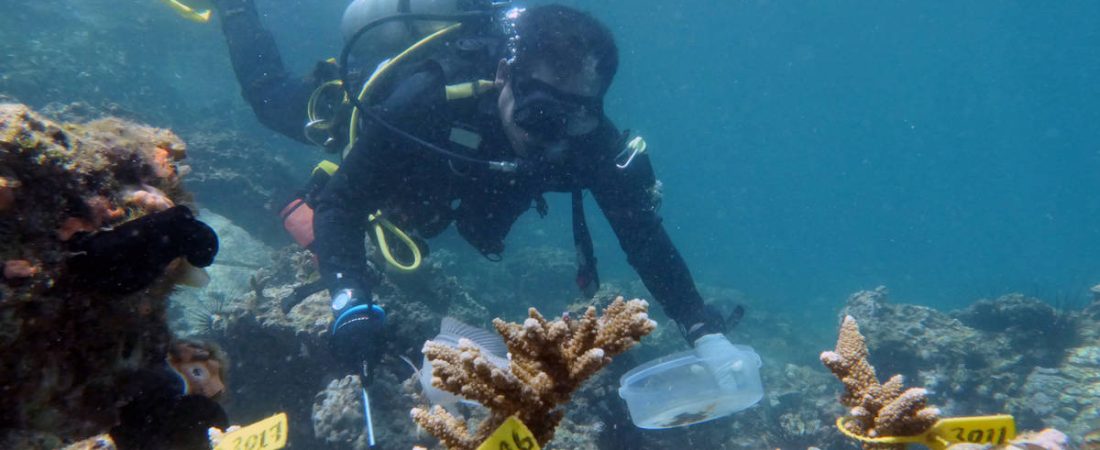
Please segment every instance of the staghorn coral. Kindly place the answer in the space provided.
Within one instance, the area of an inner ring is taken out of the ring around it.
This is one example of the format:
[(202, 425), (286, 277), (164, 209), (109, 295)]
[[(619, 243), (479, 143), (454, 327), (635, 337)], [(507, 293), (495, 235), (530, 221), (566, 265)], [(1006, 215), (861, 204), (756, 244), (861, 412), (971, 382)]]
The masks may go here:
[[(823, 352), (820, 357), (822, 363), (845, 385), (845, 392), (840, 399), (841, 403), (850, 408), (849, 419), (844, 425), (849, 431), (859, 436), (874, 437), (918, 435), (928, 429), (939, 419), (940, 411), (936, 408), (926, 406), (926, 390), (922, 388), (904, 389), (902, 376), (896, 374), (884, 383), (878, 381), (873, 366), (867, 361), (868, 351), (865, 341), (854, 318), (846, 315), (842, 324), (835, 350)], [(864, 443), (864, 449), (905, 449), (905, 444), (880, 444)]]
[(534, 308), (530, 308), (529, 317), (523, 324), (507, 323), (498, 318), (493, 322), (509, 349), (511, 360), (508, 371), (493, 365), (475, 346), (463, 339), (456, 348), (430, 342), (426, 343), (423, 351), (432, 362), (436, 377), (432, 384), (445, 390), (479, 402), (490, 410), (490, 415), (473, 434), (465, 423), (438, 406), (428, 410), (414, 408), (410, 413), (416, 422), (438, 438), (448, 449), (474, 449), (509, 416), (516, 415), (530, 430), (541, 445), (550, 441), (565, 412), (559, 407), (568, 402), (572, 394), (589, 377), (610, 363), (612, 357), (628, 349), (657, 326), (647, 315), (648, 304), (643, 300), (624, 301), (620, 296), (598, 317), (594, 307), (589, 307), (583, 316), (576, 320), (562, 319), (548, 321)]

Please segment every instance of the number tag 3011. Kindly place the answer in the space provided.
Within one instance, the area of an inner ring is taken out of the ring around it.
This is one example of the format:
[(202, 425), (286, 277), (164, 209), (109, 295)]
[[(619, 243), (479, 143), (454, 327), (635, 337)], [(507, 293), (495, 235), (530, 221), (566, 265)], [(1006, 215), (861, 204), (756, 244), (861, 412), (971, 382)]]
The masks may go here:
[(921, 434), (912, 436), (894, 436), (874, 437), (858, 436), (851, 432), (844, 424), (851, 418), (842, 417), (838, 419), (837, 424), (838, 429), (847, 436), (865, 443), (878, 444), (907, 444), (911, 443), (924, 445), (933, 450), (946, 450), (950, 445), (965, 443), (1002, 445), (1009, 442), (1016, 437), (1016, 429), (1013, 417), (1009, 415), (981, 416), (949, 418), (940, 419), (927, 431)]
[(220, 442), (214, 450), (275, 450), (284, 448), (287, 441), (287, 417), (285, 413), (279, 413), (223, 436)]
[(938, 441), (943, 445), (942, 449), (951, 444), (966, 443), (1002, 445), (1016, 438), (1016, 430), (1014, 420), (1011, 415), (994, 415), (990, 416), (946, 418), (940, 420), (925, 434), (930, 438), (929, 441)]

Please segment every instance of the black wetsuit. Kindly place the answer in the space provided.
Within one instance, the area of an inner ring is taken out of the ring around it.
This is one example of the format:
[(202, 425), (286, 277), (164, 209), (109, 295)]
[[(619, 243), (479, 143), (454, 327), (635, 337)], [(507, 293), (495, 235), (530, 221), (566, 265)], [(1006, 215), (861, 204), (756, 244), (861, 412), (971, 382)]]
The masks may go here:
[[(484, 255), (501, 253), (504, 239), (514, 222), (545, 192), (590, 191), (612, 226), (629, 261), (666, 313), (685, 327), (704, 322), (711, 333), (718, 324), (706, 311), (687, 267), (668, 236), (657, 213), (656, 181), (649, 159), (641, 153), (627, 169), (616, 168), (615, 159), (624, 144), (618, 131), (606, 118), (596, 132), (569, 143), (568, 149), (553, 157), (542, 156), (531, 159), (517, 173), (505, 173), (444, 157), (414, 144), (370, 121), (365, 121), (359, 140), (327, 185), (316, 204), (313, 251), (318, 255), (322, 274), (329, 278), (338, 272), (352, 278), (335, 287), (356, 287), (369, 290), (371, 286), (359, 275), (367, 271), (362, 243), (368, 214), (380, 210), (401, 229), (431, 238), (453, 222), (461, 235)], [(380, 117), (412, 134), (447, 149), (483, 160), (514, 160), (513, 151), (501, 127), (495, 94), (448, 102), (443, 91), (454, 71), (446, 63), (430, 60), (406, 69), (372, 101)], [(263, 30), (253, 10), (228, 10), (223, 25), (243, 95), (266, 126), (304, 142), (305, 102), (315, 83), (290, 77), (283, 67), (271, 36)], [(474, 148), (455, 143), (454, 135), (468, 135), (463, 129), (476, 133), (481, 143)], [(498, 59), (491, 59), (478, 75), (491, 78)]]

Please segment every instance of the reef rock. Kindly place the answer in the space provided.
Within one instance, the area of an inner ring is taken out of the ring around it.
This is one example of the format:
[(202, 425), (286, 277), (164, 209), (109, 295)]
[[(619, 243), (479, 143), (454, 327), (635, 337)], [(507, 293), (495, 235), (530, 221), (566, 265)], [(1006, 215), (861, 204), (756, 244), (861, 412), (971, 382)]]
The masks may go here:
[[(941, 395), (933, 401), (942, 406), (946, 414), (968, 413), (978, 410), (1002, 410), (1005, 397), (991, 398), (993, 392), (1006, 392), (1005, 386), (1016, 386), (1029, 368), (1021, 363), (1008, 338), (1000, 334), (983, 332), (967, 325), (945, 313), (923, 306), (890, 303), (886, 288), (880, 287), (874, 290), (857, 292), (850, 297), (841, 314), (851, 315), (858, 321), (872, 351), (871, 363), (884, 373), (904, 375), (910, 384), (923, 386)], [(974, 403), (979, 399), (988, 403)]]
[(995, 299), (981, 299), (961, 311), (953, 312), (952, 316), (957, 318), (965, 324), (976, 329), (1005, 336), (1010, 344), (1028, 364), (1037, 365), (1055, 365), (1061, 360), (1067, 349), (1075, 343), (1078, 337), (1078, 327), (1076, 314), (1056, 309), (1048, 303), (1039, 299), (1027, 297), (1021, 294), (1008, 294)]
[(857, 317), (867, 338), (875, 365), (885, 373), (902, 373), (915, 384), (929, 387), (934, 402), (943, 405), (946, 416), (1003, 412), (1014, 414), (1021, 429), (1059, 428), (1071, 436), (1083, 436), (1094, 428), (1100, 417), (1100, 334), (1100, 321), (1094, 319), (1089, 309), (1080, 312), (1060, 311), (1039, 300), (1016, 294), (1006, 295), (994, 300), (979, 300), (966, 309), (947, 314), (927, 307), (889, 303), (885, 287), (870, 291), (862, 291), (852, 295), (842, 313)]
[[(215, 340), (233, 357), (227, 410), (235, 422), (244, 423), (260, 419), (280, 410), (288, 413), (291, 442), (308, 447), (365, 449), (364, 426), (359, 398), (358, 379), (341, 369), (330, 353), (328, 341), (332, 318), (328, 293), (317, 284), (318, 275), (308, 252), (289, 247), (278, 252), (271, 263), (252, 277), (250, 289), (221, 305), (216, 313), (221, 324), (203, 336)], [(463, 320), (484, 320), (487, 314), (455, 277), (441, 273), (438, 267), (429, 262), (416, 273), (382, 277), (374, 289), (375, 299), (387, 312), (386, 339), (378, 343), (386, 347), (385, 357), (370, 389), (375, 431), (380, 442), (391, 448), (412, 448), (416, 431), (406, 412), (415, 405), (414, 396), (399, 387), (414, 372), (399, 356), (420, 362), (419, 350), (426, 339), (437, 333), (442, 315), (449, 313)], [(358, 411), (359, 420), (339, 418), (336, 410)]]
[(365, 417), (360, 395), (360, 383), (358, 377), (349, 375), (341, 379), (335, 379), (331, 381), (326, 389), (317, 394), (313, 409), (313, 428), (315, 436), (322, 440), (329, 446), (340, 446), (358, 448), (367, 448), (366, 436), (363, 430), (365, 423)]
[(278, 218), (278, 213), (292, 197), (293, 193), (301, 187), (308, 172), (304, 170), (294, 171), (279, 151), (264, 147), (254, 139), (247, 139), (238, 132), (220, 130), (216, 131), (193, 131), (183, 133), (194, 156), (195, 173), (187, 179), (187, 188), (203, 199), (201, 206), (215, 211), (225, 216), (264, 242), (273, 243), (286, 243), (287, 237)]
[(1083, 316), (1080, 323), (1080, 329), (1092, 331), (1081, 333), (1082, 340), (1078, 346), (1069, 350), (1058, 364), (1045, 367), (1035, 367), (1028, 375), (1019, 393), (1009, 401), (1011, 409), (1021, 422), (1038, 423), (1064, 431), (1077, 439), (1095, 430), (1100, 422), (1100, 339), (1096, 335), (1096, 330), (1100, 330), (1100, 322)]
[(202, 220), (217, 232), (220, 243), (220, 255), (213, 265), (206, 269), (210, 279), (209, 283), (202, 287), (182, 287), (172, 294), (169, 314), (173, 331), (180, 337), (200, 336), (224, 331), (226, 324), (224, 313), (229, 303), (249, 291), (251, 279), (257, 270), (269, 264), (274, 253), (272, 249), (224, 216), (202, 208), (201, 213)]
[(4, 352), (0, 373), (0, 448), (16, 448), (29, 441), (24, 437), (38, 435), (31, 447), (56, 447), (60, 442), (95, 435), (115, 423), (117, 413), (116, 382), (123, 372), (162, 363), (169, 335), (165, 319), (166, 297), (173, 284), (163, 276), (149, 287), (128, 295), (113, 295), (90, 291), (66, 282), (66, 240), (78, 232), (93, 232), (155, 211), (167, 204), (186, 204), (191, 198), (180, 186), (180, 177), (188, 169), (180, 163), (187, 153), (184, 143), (170, 131), (109, 118), (82, 124), (58, 124), (42, 117), (21, 104), (0, 104), (0, 257), (4, 262), (4, 277), (0, 285), (0, 346)]

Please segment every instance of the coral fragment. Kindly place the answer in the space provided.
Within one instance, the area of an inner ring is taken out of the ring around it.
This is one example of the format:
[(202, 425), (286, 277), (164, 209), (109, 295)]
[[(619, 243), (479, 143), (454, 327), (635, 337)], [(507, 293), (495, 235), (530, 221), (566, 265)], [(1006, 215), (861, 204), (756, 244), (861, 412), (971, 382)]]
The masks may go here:
[[(868, 351), (865, 340), (854, 318), (847, 315), (843, 320), (835, 350), (823, 352), (820, 357), (821, 362), (845, 385), (845, 392), (841, 397), (840, 402), (850, 408), (848, 420), (844, 422), (844, 427), (853, 434), (868, 437), (905, 436), (917, 435), (926, 431), (939, 420), (939, 409), (927, 407), (927, 391), (922, 388), (903, 389), (903, 379), (899, 374), (881, 384), (876, 377), (874, 367), (867, 361)], [(905, 448), (905, 444), (886, 444), (864, 443), (863, 448), (869, 450), (901, 450)]]
[(426, 343), (423, 350), (433, 366), (434, 373), (433, 386), (481, 403), (490, 410), (490, 416), (480, 423), (476, 433), (471, 434), (465, 424), (437, 406), (430, 410), (414, 409), (411, 415), (416, 422), (437, 437), (449, 449), (474, 449), (509, 417), (514, 415), (529, 428), (537, 441), (543, 446), (552, 439), (556, 428), (564, 415), (561, 406), (569, 402), (573, 392), (588, 378), (611, 362), (612, 357), (625, 351), (654, 329), (656, 324), (645, 315), (649, 305), (643, 300), (626, 301), (620, 297), (610, 304), (601, 316), (597, 316), (595, 307), (589, 307), (581, 319), (547, 321), (535, 308), (529, 308), (529, 317), (521, 324), (495, 319), (493, 325), (503, 337), (511, 356), (508, 370), (492, 365), (481, 353), (481, 349), (469, 342), (460, 342), (457, 348), (432, 342)]

